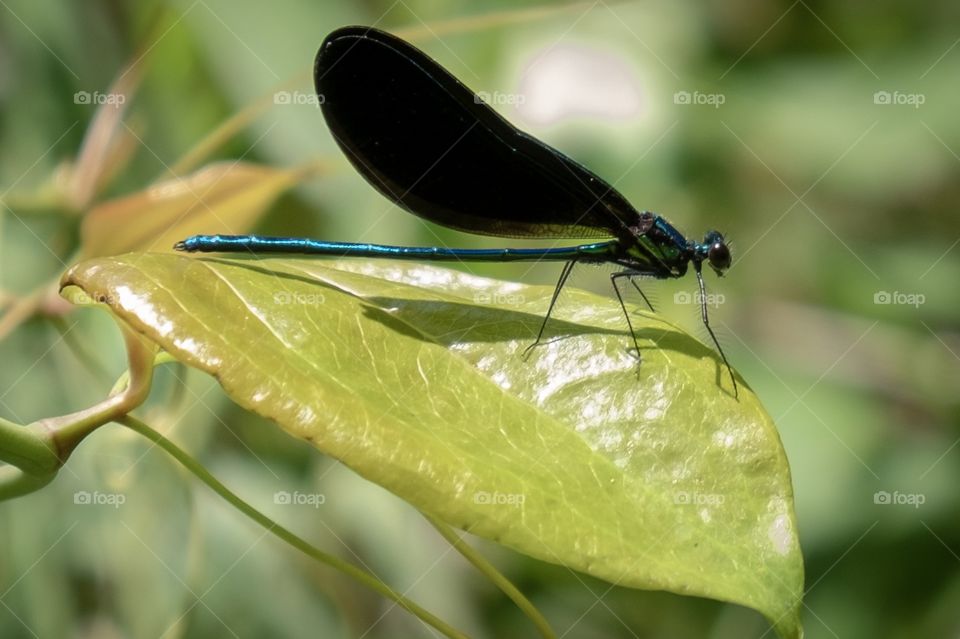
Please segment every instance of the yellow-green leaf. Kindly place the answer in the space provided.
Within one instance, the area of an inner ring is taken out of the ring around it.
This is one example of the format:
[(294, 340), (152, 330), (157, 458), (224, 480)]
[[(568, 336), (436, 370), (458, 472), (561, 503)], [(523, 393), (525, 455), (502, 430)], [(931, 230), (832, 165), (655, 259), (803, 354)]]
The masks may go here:
[(417, 506), (449, 523), (541, 559), (573, 568), (620, 585), (710, 597), (753, 607), (768, 618), (783, 638), (800, 637), (799, 613), (803, 576), (788, 465), (772, 420), (745, 383), (737, 400), (731, 395), (726, 371), (713, 351), (652, 313), (633, 316), (644, 359), (638, 371), (620, 309), (614, 300), (570, 289), (548, 327), (550, 342), (521, 357), (537, 329), (552, 290), (479, 278), (434, 266), (318, 260), (232, 260), (141, 254), (87, 261), (71, 269), (62, 284), (78, 286), (178, 358), (217, 377), (230, 397)]

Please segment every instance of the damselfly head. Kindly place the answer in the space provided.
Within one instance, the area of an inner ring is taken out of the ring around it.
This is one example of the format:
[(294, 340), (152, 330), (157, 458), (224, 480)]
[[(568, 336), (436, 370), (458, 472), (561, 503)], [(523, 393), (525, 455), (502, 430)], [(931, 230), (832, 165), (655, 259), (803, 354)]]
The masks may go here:
[(710, 265), (718, 276), (722, 276), (724, 271), (731, 266), (731, 254), (728, 246), (722, 234), (716, 231), (709, 231), (704, 238), (703, 246), (706, 250), (706, 258)]

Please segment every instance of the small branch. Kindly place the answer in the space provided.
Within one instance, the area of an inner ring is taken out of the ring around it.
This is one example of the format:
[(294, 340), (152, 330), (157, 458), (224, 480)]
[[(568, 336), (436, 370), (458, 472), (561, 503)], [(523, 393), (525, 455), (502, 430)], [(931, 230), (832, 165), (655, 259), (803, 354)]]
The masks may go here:
[(124, 387), (103, 401), (87, 409), (66, 415), (43, 419), (25, 426), (0, 418), (0, 461), (11, 465), (0, 467), (0, 501), (39, 489), (51, 481), (79, 443), (97, 428), (126, 414), (141, 404), (147, 396), (151, 386), (156, 346), (121, 323), (128, 354), (129, 380)]
[(57, 475), (56, 471), (40, 475), (33, 475), (25, 472), (13, 466), (0, 466), (0, 502), (34, 492), (51, 482)]
[(157, 346), (147, 340), (123, 323), (118, 321), (124, 337), (128, 358), (129, 381), (123, 389), (90, 408), (67, 415), (40, 420), (30, 426), (42, 430), (45, 436), (55, 450), (59, 460), (63, 463), (84, 438), (102, 425), (127, 414), (145, 401), (151, 386)]
[(122, 424), (148, 439), (169, 454), (194, 475), (222, 498), (265, 529), (287, 543), (312, 558), (342, 572), (394, 602), (451, 639), (468, 639), (467, 636), (385, 584), (374, 576), (337, 557), (323, 552), (302, 538), (278, 524), (252, 506), (230, 490), (218, 480), (200, 463), (171, 441), (144, 423), (129, 415), (117, 420)]
[[(10, 468), (8, 472), (18, 469), (27, 476), (42, 477), (56, 472), (61, 464), (54, 447), (49, 441), (42, 430), (32, 426), (26, 426), (14, 423), (0, 418), (0, 460), (17, 468)], [(4, 481), (10, 481), (8, 473)]]
[(556, 639), (557, 637), (547, 621), (540, 612), (507, 577), (500, 572), (485, 558), (471, 546), (465, 542), (461, 536), (447, 524), (433, 516), (426, 513), (422, 513), (431, 525), (466, 559), (497, 586), (500, 590), (510, 598), (531, 621), (537, 628), (541, 636), (545, 639)]

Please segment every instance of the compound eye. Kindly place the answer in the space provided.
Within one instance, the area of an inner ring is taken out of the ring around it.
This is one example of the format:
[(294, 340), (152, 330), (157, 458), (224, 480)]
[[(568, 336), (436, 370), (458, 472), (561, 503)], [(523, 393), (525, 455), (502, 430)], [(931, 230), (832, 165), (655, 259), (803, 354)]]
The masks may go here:
[(723, 241), (712, 243), (708, 250), (708, 259), (712, 267), (719, 271), (729, 268), (731, 264), (731, 257), (729, 249)]

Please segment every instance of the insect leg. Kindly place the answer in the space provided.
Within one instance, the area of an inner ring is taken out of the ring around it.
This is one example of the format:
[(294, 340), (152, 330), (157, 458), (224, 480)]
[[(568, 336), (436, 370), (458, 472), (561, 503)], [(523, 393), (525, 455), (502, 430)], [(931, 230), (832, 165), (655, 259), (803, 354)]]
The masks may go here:
[(645, 294), (636, 282), (634, 278), (636, 274), (627, 272), (626, 276), (628, 280), (634, 287), (636, 289), (652, 312), (656, 312), (654, 308), (649, 300)]
[(721, 357), (727, 369), (733, 384), (734, 394), (735, 398), (738, 397), (738, 387), (731, 367), (716, 336), (709, 323), (707, 308), (707, 299), (700, 265), (698, 262), (695, 267), (700, 292), (701, 310), (701, 315), (702, 321), (713, 341), (717, 350)]
[(561, 291), (575, 264), (575, 261), (567, 261), (564, 265), (553, 294), (546, 314), (541, 324), (536, 340), (523, 351), (525, 356), (536, 346), (540, 343), (544, 333), (545, 328)]
[(638, 359), (638, 365), (642, 358), (639, 346), (634, 329), (617, 283), (618, 279), (625, 277), (632, 282), (631, 276), (636, 275), (634, 271), (623, 271), (611, 274), (610, 279), (624, 315), (626, 319), (636, 351)]

